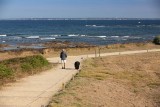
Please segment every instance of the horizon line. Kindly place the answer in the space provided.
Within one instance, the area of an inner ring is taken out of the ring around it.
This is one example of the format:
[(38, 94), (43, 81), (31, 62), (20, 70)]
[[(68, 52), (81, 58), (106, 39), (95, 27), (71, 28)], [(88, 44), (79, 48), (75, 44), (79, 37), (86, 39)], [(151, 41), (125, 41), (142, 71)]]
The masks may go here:
[(38, 18), (34, 17), (36, 18), (0, 18), (0, 20), (132, 20), (137, 19), (138, 20), (142, 20), (146, 19), (147, 21), (147, 19), (154, 20), (160, 20), (160, 18), (120, 18), (114, 17), (116, 18), (112, 17), (114, 18), (93, 18), (95, 17), (91, 18)]

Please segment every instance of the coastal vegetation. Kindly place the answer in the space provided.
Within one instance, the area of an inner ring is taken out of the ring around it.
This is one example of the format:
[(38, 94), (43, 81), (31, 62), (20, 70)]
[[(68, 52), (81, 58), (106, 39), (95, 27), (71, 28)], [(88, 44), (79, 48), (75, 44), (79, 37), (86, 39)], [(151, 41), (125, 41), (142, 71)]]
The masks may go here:
[(158, 36), (156, 36), (153, 41), (153, 43), (158, 44), (160, 45), (160, 35)]
[(48, 107), (105, 107), (115, 107), (119, 106), (128, 107), (134, 107), (132, 106), (139, 107), (145, 106), (152, 107), (156, 107), (160, 106), (160, 71), (159, 73), (160, 65), (159, 67), (160, 59), (160, 52), (153, 52), (155, 53), (150, 53), (130, 55), (113, 56), (107, 57), (100, 57), (96, 58), (88, 59), (83, 62), (82, 68), (79, 74), (71, 82), (67, 84), (65, 89), (61, 91), (56, 95), (53, 98)]
[[(44, 44), (46, 48), (42, 49), (23, 49), (11, 50), (5, 51), (1, 50), (0, 57), (1, 60), (11, 59), (12, 58), (23, 57), (35, 55), (40, 54), (44, 56), (45, 58), (54, 57), (59, 57), (59, 53), (63, 48), (67, 50), (68, 55), (75, 56), (73, 55), (95, 54), (95, 50), (97, 54), (98, 54), (100, 50), (100, 53), (117, 52), (117, 51), (140, 50), (155, 49), (159, 49), (160, 48), (159, 45), (155, 45), (155, 44), (150, 42), (138, 43), (133, 43), (117, 44), (113, 44), (101, 46), (88, 45), (83, 43), (74, 44), (73, 42), (60, 42), (56, 41), (58, 42), (49, 42)], [(29, 47), (31, 45), (30, 43)]]
[[(65, 48), (68, 54), (68, 55), (77, 56), (75, 55), (80, 55), (95, 54), (95, 50), (97, 54), (98, 57), (99, 51), (101, 52), (99, 53), (105, 53), (112, 52), (133, 50), (133, 51), (136, 50), (143, 50), (154, 49), (158, 49), (160, 48), (159, 45), (155, 45), (155, 44), (150, 42), (138, 43), (132, 43), (118, 44), (114, 44), (99, 46), (95, 46), (89, 45), (91, 46), (82, 43), (80, 46), (80, 44), (78, 45), (73, 45), (75, 43), (70, 43), (66, 42), (62, 43), (61, 42), (59, 43), (55, 42), (51, 42), (47, 44), (45, 44), (46, 47), (50, 47), (46, 49), (44, 49), (43, 54), (44, 52), (43, 56), (48, 57), (59, 57), (59, 53), (63, 47), (64, 48)], [(71, 45), (76, 46), (74, 47), (70, 47), (68, 46), (73, 46)]]
[(33, 56), (29, 56), (22, 58), (15, 58), (1, 61), (0, 64), (0, 86), (6, 83), (7, 82), (13, 81), (17, 79), (18, 78), (20, 78), (28, 75), (32, 75), (48, 69), (52, 67), (52, 66), (43, 56), (39, 55), (35, 55)]

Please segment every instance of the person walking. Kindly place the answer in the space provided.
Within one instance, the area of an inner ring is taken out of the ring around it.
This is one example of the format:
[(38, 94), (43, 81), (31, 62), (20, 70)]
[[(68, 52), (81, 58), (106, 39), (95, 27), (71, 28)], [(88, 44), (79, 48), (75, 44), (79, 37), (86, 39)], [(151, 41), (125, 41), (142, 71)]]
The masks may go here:
[(63, 48), (60, 54), (61, 61), (62, 67), (62, 69), (65, 69), (66, 59), (67, 59), (67, 55), (64, 49)]

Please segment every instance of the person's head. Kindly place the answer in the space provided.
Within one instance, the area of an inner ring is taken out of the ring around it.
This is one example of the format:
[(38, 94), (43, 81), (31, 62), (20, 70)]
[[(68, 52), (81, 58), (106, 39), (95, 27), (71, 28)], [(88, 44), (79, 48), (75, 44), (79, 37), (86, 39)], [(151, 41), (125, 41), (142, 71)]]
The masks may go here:
[(65, 49), (62, 49), (62, 52), (65, 52)]

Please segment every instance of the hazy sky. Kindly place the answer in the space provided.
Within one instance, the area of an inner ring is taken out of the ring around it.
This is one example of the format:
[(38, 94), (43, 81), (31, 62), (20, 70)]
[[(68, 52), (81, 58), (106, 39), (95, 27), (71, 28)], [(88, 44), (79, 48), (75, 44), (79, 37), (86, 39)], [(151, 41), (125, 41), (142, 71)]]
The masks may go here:
[(160, 0), (0, 0), (0, 18), (110, 18), (114, 17), (129, 18), (160, 18)]

